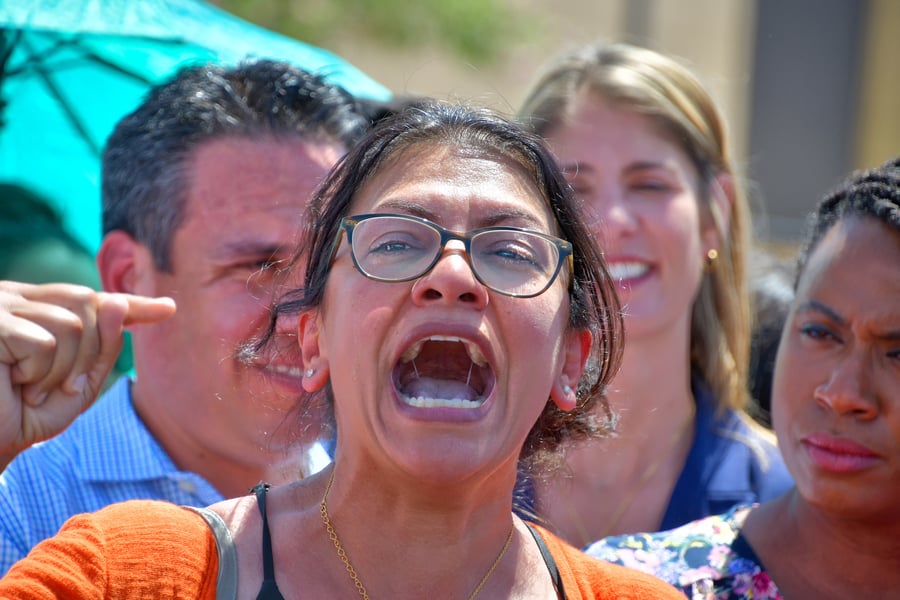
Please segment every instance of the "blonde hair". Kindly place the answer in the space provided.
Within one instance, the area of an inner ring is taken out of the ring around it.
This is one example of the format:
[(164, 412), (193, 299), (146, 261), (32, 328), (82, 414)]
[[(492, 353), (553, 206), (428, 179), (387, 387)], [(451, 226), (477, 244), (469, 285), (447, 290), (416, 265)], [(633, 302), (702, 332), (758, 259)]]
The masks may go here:
[[(519, 112), (519, 118), (535, 132), (542, 135), (570, 118), (576, 98), (586, 92), (597, 94), (617, 106), (647, 116), (680, 146), (696, 167), (699, 177), (698, 195), (705, 224), (711, 218), (723, 240), (715, 264), (705, 272), (692, 309), (690, 356), (692, 374), (710, 386), (719, 408), (746, 410), (749, 396), (746, 387), (749, 357), (750, 313), (745, 271), (750, 220), (749, 200), (732, 162), (724, 119), (707, 90), (690, 70), (675, 60), (648, 49), (625, 44), (588, 45), (563, 56), (551, 65), (532, 88)], [(713, 195), (724, 193), (716, 178), (721, 175), (729, 176), (734, 185), (730, 216), (726, 220), (719, 213)]]

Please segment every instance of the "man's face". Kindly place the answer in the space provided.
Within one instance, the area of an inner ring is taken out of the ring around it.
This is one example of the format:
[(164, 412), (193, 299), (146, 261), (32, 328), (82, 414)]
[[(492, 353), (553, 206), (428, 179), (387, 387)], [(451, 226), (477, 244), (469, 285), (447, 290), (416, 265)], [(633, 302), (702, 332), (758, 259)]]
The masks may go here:
[(286, 435), (296, 424), (285, 416), (301, 392), (301, 367), (295, 347), (295, 331), (288, 326), (273, 346), (285, 352), (272, 352), (255, 361), (240, 360), (237, 349), (258, 337), (268, 324), (276, 277), (273, 265), (287, 260), (293, 252), (305, 207), (314, 189), (343, 152), (344, 148), (295, 140), (224, 138), (206, 143), (196, 150), (189, 166), (189, 185), (184, 220), (171, 239), (171, 273), (151, 269), (150, 285), (140, 293), (172, 296), (177, 304), (177, 314), (166, 322), (134, 332), (137, 381), (134, 390), (141, 414), (166, 447), (192, 448), (196, 458), (246, 462), (260, 456), (260, 450), (280, 451), (288, 441)]

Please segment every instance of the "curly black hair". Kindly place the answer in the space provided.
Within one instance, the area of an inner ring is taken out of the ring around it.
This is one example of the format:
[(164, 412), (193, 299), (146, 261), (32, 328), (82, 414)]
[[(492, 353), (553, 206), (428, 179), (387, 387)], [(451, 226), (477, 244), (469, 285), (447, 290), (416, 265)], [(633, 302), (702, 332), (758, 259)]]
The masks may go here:
[(794, 284), (795, 289), (813, 251), (828, 231), (840, 220), (849, 216), (865, 216), (877, 219), (900, 233), (900, 157), (895, 157), (876, 168), (855, 172), (846, 178), (844, 182), (825, 197), (810, 216), (807, 225), (807, 231), (801, 246), (796, 265)]

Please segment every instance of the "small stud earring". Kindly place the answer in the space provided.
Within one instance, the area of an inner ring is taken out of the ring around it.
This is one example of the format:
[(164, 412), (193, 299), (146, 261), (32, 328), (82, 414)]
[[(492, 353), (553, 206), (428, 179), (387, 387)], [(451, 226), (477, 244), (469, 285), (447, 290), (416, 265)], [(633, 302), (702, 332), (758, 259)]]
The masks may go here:
[(573, 391), (572, 387), (567, 384), (563, 386), (564, 395), (565, 393), (567, 395), (571, 395)]
[(713, 268), (716, 261), (718, 257), (718, 252), (715, 248), (708, 250), (706, 257), (704, 268), (705, 271), (709, 271)]
[(310, 368), (306, 370), (304, 374), (306, 378), (310, 378), (315, 374), (315, 370), (311, 368)]

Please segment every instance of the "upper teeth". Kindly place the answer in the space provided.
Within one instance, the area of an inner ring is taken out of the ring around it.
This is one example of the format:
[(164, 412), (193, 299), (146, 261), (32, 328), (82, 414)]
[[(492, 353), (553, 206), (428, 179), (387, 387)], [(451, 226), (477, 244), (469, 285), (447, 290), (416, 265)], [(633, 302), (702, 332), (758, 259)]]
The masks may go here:
[(648, 270), (648, 266), (644, 263), (636, 262), (619, 262), (621, 263), (609, 264), (609, 270), (610, 274), (614, 279), (621, 280), (629, 279), (643, 275)]
[(483, 367), (487, 365), (486, 358), (475, 344), (468, 340), (453, 336), (449, 336), (435, 335), (417, 342), (407, 349), (401, 356), (401, 362), (407, 363), (418, 357), (425, 342), (430, 341), (458, 342), (463, 344), (471, 361), (479, 367)]

